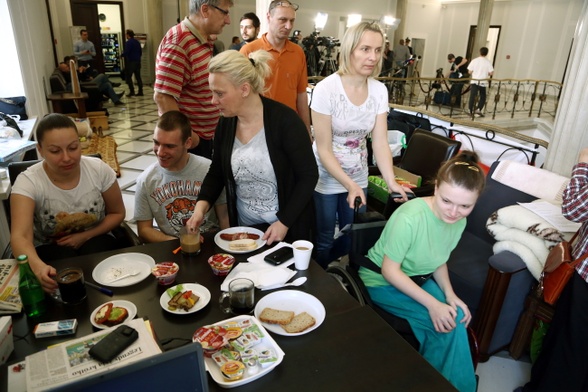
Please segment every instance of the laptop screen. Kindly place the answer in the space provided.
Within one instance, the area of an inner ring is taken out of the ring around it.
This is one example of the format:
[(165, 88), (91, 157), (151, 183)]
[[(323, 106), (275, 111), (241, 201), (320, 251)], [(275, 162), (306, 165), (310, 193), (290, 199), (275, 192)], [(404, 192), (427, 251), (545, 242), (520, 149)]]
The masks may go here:
[(208, 392), (208, 383), (201, 345), (197, 343), (192, 343), (182, 347), (161, 353), (132, 363), (126, 366), (87, 377), (55, 389), (55, 391), (82, 391), (89, 392), (94, 391), (99, 392), (121, 390), (154, 390), (163, 391), (168, 390)]

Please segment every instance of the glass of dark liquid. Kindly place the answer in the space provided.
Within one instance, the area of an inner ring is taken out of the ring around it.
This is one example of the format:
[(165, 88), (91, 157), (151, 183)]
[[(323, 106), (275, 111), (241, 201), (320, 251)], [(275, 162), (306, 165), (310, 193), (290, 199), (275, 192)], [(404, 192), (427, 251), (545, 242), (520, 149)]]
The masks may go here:
[[(220, 301), (221, 310), (226, 313), (231, 313), (237, 315), (251, 314), (254, 308), (254, 282), (249, 279), (241, 278), (232, 280), (229, 284), (229, 289), (228, 293), (223, 293), (220, 298), (219, 303)], [(225, 306), (225, 299), (228, 298), (229, 306)]]
[(67, 268), (59, 272), (56, 279), (59, 289), (61, 299), (64, 304), (77, 304), (83, 301), (87, 297), (82, 268), (71, 267), (72, 268)]

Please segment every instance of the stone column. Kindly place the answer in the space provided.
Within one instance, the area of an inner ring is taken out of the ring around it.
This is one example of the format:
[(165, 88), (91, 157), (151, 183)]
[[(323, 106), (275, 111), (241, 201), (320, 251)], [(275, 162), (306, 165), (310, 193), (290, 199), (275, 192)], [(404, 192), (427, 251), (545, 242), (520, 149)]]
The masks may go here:
[(391, 49), (393, 49), (395, 45), (397, 45), (400, 39), (404, 39), (406, 18), (407, 16), (407, 6), (408, 0), (397, 0), (396, 7), (396, 13), (394, 16), (395, 19), (400, 19), (400, 23), (394, 33), (393, 40), (391, 40)]
[(473, 50), (471, 56), (472, 59), (479, 56), (479, 49), (487, 45), (487, 40), (493, 8), (494, 0), (481, 0), (480, 4), (475, 38), (475, 42)]
[(570, 176), (573, 165), (577, 162), (579, 150), (588, 146), (588, 74), (587, 70), (588, 58), (588, 3), (585, 1), (577, 23), (569, 64), (566, 73), (563, 90), (555, 120), (554, 126), (544, 166), (547, 169), (566, 176)]
[(256, 14), (260, 20), (260, 30), (259, 37), (268, 31), (268, 24), (267, 15), (269, 7), (271, 0), (256, 0)]

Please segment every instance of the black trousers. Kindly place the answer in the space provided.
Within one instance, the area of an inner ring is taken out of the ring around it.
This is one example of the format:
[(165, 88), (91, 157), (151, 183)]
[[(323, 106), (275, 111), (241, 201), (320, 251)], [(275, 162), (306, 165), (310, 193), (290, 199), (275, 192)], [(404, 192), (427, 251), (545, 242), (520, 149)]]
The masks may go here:
[(137, 82), (138, 89), (138, 93), (141, 94), (143, 93), (143, 86), (140, 69), (141, 65), (141, 61), (127, 61), (126, 63), (125, 76), (125, 80), (130, 89), (130, 93), (133, 94), (135, 93), (134, 88), (132, 77), (134, 75)]
[(478, 84), (471, 84), (470, 87), (469, 108), (470, 112), (474, 112), (474, 107), (475, 99), (479, 92), (480, 96), (477, 106), (479, 110), (482, 110), (486, 102), (486, 87), (477, 85)]
[(92, 238), (84, 243), (80, 248), (76, 249), (66, 246), (62, 246), (55, 244), (40, 245), (36, 249), (38, 256), (44, 261), (49, 264), (50, 261), (90, 254), (106, 251), (118, 249), (121, 247), (116, 238), (109, 234), (103, 234)]
[(212, 159), (213, 149), (213, 139), (208, 140), (200, 138), (199, 145), (194, 148), (190, 149), (189, 152), (195, 155), (201, 156), (210, 159)]
[(558, 391), (575, 392), (588, 391), (588, 283), (582, 279), (578, 273), (574, 273), (558, 301), (551, 325), (544, 340), (540, 354), (532, 368), (530, 382), (526, 384), (523, 390), (527, 392), (545, 392)]

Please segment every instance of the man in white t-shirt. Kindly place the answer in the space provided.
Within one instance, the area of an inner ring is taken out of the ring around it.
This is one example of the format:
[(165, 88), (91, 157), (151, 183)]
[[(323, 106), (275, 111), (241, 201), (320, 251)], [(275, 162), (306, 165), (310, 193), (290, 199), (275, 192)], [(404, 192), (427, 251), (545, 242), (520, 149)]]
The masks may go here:
[[(481, 117), (484, 117), (482, 110), (486, 102), (486, 87), (488, 83), (486, 79), (490, 78), (493, 75), (494, 69), (491, 62), (486, 57), (488, 54), (488, 48), (483, 46), (480, 50), (480, 56), (471, 61), (467, 68), (471, 77), (471, 86), (469, 102), (469, 110), (471, 114), (475, 114)], [(475, 99), (478, 93), (481, 94), (477, 105), (478, 109), (474, 112)]]
[[(206, 158), (189, 153), (188, 150), (193, 147), (193, 142), (190, 122), (187, 116), (178, 111), (168, 111), (161, 116), (156, 126), (153, 137), (153, 149), (158, 161), (151, 165), (138, 177), (136, 186), (134, 218), (137, 222), (138, 234), (143, 242), (157, 242), (169, 240), (179, 237), (179, 231), (191, 216), (199, 194), (202, 182), (208, 171), (211, 161)], [(225, 195), (223, 192), (216, 202), (214, 208), (221, 229), (228, 228), (229, 224)], [(153, 224), (154, 218), (159, 229), (155, 228)]]

